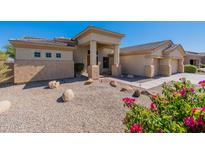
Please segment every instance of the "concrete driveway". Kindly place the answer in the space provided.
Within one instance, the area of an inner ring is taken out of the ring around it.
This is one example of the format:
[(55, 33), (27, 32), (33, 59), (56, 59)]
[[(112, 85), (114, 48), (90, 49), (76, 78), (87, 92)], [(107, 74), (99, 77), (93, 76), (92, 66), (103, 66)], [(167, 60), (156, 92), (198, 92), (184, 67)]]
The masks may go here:
[(153, 79), (153, 80), (141, 83), (136, 82), (132, 82), (126, 81), (119, 79), (114, 79), (120, 82), (123, 82), (128, 84), (131, 85), (139, 87), (146, 89), (150, 89), (151, 88), (156, 87), (164, 83), (165, 82), (169, 82), (173, 80), (178, 82), (179, 78), (185, 77), (186, 79), (191, 81), (192, 83), (197, 85), (200, 80), (205, 80), (205, 75), (198, 74), (186, 73), (177, 73), (179, 74), (175, 74), (169, 77), (161, 77), (157, 79)]

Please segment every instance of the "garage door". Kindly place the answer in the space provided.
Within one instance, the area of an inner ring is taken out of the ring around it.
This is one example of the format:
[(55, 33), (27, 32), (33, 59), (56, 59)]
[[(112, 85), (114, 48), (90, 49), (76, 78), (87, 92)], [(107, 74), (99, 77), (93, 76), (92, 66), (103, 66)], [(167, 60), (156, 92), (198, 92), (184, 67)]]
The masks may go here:
[(159, 75), (159, 59), (154, 59), (154, 75)]
[(172, 74), (175, 73), (177, 73), (178, 67), (178, 60), (176, 59), (172, 59)]

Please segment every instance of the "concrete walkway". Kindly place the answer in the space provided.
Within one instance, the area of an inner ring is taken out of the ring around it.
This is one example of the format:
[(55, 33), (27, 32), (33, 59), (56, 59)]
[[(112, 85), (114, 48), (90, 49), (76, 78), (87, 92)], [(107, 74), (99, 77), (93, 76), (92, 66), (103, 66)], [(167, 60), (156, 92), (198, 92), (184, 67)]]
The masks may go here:
[(145, 89), (149, 89), (155, 87), (156, 87), (164, 83), (165, 82), (169, 82), (173, 80), (178, 82), (179, 78), (185, 77), (186, 79), (191, 81), (192, 83), (197, 85), (200, 80), (205, 80), (205, 75), (198, 74), (186, 73), (178, 73), (180, 74), (175, 74), (169, 77), (161, 77), (157, 79), (153, 79), (153, 80), (142, 83), (138, 83), (136, 80), (136, 82), (132, 82), (126, 81), (122, 79), (118, 79), (110, 77), (110, 79), (115, 80), (119, 82), (125, 83), (133, 86), (140, 87)]

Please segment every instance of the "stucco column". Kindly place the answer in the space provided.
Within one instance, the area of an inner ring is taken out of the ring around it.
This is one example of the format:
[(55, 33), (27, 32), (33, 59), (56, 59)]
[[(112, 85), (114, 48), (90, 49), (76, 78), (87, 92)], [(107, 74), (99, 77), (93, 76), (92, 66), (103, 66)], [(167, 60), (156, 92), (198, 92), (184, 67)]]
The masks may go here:
[(120, 54), (120, 50), (118, 45), (116, 45), (114, 49), (114, 65), (119, 65), (120, 59), (119, 60)]
[(114, 50), (114, 65), (112, 65), (112, 76), (116, 76), (116, 77), (121, 75), (121, 71), (120, 60), (120, 50), (119, 45), (115, 45)]
[(96, 65), (96, 55), (97, 49), (97, 45), (96, 41), (92, 40), (91, 42), (90, 40), (90, 65)]
[(144, 75), (147, 77), (154, 77), (154, 64), (153, 66), (154, 61), (153, 57), (147, 56), (149, 57), (145, 57), (145, 62)]
[(178, 62), (178, 71), (179, 73), (183, 73), (184, 71), (184, 59), (179, 59)]
[(96, 60), (97, 46), (97, 42), (95, 40), (91, 40), (90, 43), (90, 66), (88, 66), (88, 77), (95, 80), (98, 79), (99, 79), (99, 67), (100, 66), (96, 65)]

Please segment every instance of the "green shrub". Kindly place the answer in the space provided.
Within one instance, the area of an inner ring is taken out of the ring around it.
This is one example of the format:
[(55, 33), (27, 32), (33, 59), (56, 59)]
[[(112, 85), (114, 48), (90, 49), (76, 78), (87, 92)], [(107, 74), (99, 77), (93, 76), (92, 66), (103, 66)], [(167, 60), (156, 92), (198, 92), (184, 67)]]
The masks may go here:
[(76, 73), (81, 73), (82, 72), (84, 68), (84, 64), (82, 63), (76, 63), (75, 62), (74, 67)]
[(123, 98), (123, 102), (125, 103), (125, 106), (129, 108), (125, 118), (124, 123), (126, 126), (126, 132), (140, 132), (151, 133), (156, 132), (173, 133), (196, 132), (205, 132), (205, 80), (198, 82), (202, 86), (198, 89), (189, 81), (183, 78), (178, 81), (173, 81), (169, 84), (163, 84), (162, 95), (152, 96), (150, 97), (152, 102), (149, 108), (133, 103), (133, 99), (129, 98)]
[(200, 68), (201, 66), (201, 68), (205, 68), (205, 64), (201, 64)]
[(187, 64), (189, 65), (184, 65), (184, 71), (187, 73), (196, 73), (197, 71), (197, 67), (193, 65)]

